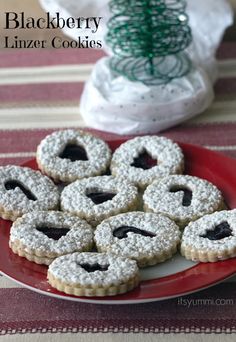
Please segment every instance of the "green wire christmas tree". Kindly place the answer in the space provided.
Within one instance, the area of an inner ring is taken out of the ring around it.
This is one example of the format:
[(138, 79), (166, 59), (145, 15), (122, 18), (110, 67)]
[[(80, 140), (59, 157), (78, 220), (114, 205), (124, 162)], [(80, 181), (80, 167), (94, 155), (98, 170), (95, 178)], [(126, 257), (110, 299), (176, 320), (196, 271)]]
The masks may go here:
[(191, 63), (187, 55), (184, 51), (192, 41), (191, 29), (188, 25), (188, 18), (185, 12), (186, 8), (186, 0), (111, 0), (110, 7), (113, 17), (109, 20), (108, 25), (107, 43), (113, 51), (114, 55), (110, 60), (110, 66), (113, 71), (126, 77), (132, 81), (140, 81), (148, 85), (166, 84), (172, 80), (184, 76), (189, 72), (191, 67)]

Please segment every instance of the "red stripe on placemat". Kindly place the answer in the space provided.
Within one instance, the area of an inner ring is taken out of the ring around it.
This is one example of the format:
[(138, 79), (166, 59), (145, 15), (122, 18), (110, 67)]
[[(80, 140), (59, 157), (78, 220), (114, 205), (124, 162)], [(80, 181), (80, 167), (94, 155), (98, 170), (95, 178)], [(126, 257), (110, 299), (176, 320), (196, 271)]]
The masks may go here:
[(49, 50), (42, 50), (38, 51), (34, 50), (30, 51), (26, 50), (3, 51), (0, 55), (0, 68), (15, 67), (25, 67), (46, 66), (68, 64), (87, 64), (94, 63), (106, 54), (102, 50), (87, 49), (79, 49), (75, 50), (71, 49), (64, 49), (54, 50), (47, 49)]
[(132, 305), (120, 305), (116, 306), (112, 305), (96, 305), (70, 302), (47, 297), (37, 294), (26, 289), (12, 288), (14, 289), (0, 289), (0, 330), (1, 334), (10, 333), (46, 331), (54, 331), (69, 332), (73, 331), (90, 332), (132, 332), (206, 332), (207, 330), (213, 332), (236, 332), (236, 290), (235, 283), (225, 283), (204, 291), (185, 297), (159, 302), (146, 304)]
[(222, 59), (227, 59), (236, 58), (236, 46), (235, 42), (223, 42), (220, 46), (217, 52), (217, 58)]
[(45, 102), (72, 101), (79, 100), (83, 89), (84, 83), (77, 83), (69, 82), (67, 83), (54, 83), (38, 84), (16, 85), (8, 85), (0, 86), (0, 99), (1, 103), (9, 103), (14, 101), (14, 103), (29, 102), (31, 103), (36, 101), (41, 103), (42, 101), (45, 106)]
[[(91, 63), (95, 63), (101, 57), (105, 56), (105, 52), (101, 50), (89, 49), (58, 49), (60, 50), (49, 49), (43, 50), (43, 49), (39, 51), (35, 50), (29, 51), (23, 50), (15, 51), (5, 51), (1, 52), (0, 67), (4, 68), (11, 67), (28, 67), (48, 65), (75, 64)], [(218, 51), (217, 56), (219, 59), (236, 58), (236, 44), (234, 43), (224, 42), (220, 47)]]
[(224, 78), (218, 80), (215, 85), (215, 90), (216, 96), (219, 95), (235, 95), (236, 93), (236, 78)]
[(205, 124), (191, 125), (187, 126), (181, 125), (174, 128), (165, 132), (164, 135), (175, 140), (188, 143), (200, 145), (223, 146), (231, 146), (236, 145), (236, 123), (208, 123), (210, 124)]
[[(71, 64), (95, 63), (97, 60), (105, 55), (104, 51), (100, 50), (92, 49), (57, 49), (59, 50), (52, 49), (48, 49), (44, 50), (42, 49), (39, 51), (35, 50), (29, 51), (23, 50), (5, 51), (1, 52), (0, 67), (29, 67), (46, 65)], [(217, 54), (218, 58), (223, 59), (232, 58), (236, 58), (236, 44), (233, 42), (224, 42), (220, 47)]]
[(13, 165), (22, 165), (34, 157), (29, 158), (31, 157), (17, 157), (11, 158), (5, 157), (7, 158), (0, 158), (0, 166)]
[[(10, 103), (14, 100), (14, 103), (19, 103), (23, 102), (28, 103), (37, 102), (37, 104), (41, 102), (46, 103), (44, 102), (73, 101), (78, 101), (80, 98), (83, 90), (84, 84), (83, 82), (67, 82), (65, 83), (61, 82), (59, 83), (50, 83), (34, 84), (12, 85), (4, 85), (0, 86), (0, 99), (1, 103)], [(236, 93), (236, 77), (231, 79), (221, 79), (217, 82), (215, 87), (216, 95), (231, 95)]]
[[(164, 132), (161, 134), (177, 141), (200, 145), (223, 146), (231, 146), (236, 145), (236, 123), (223, 123), (217, 124), (194, 125), (188, 126), (181, 125)], [(2, 130), (0, 132), (0, 153), (21, 152), (31, 152), (35, 151), (38, 144), (44, 137), (57, 129), (48, 129)], [(110, 133), (92, 130), (89, 130), (99, 137), (108, 140), (115, 140), (123, 138), (128, 138), (133, 136), (122, 136)]]

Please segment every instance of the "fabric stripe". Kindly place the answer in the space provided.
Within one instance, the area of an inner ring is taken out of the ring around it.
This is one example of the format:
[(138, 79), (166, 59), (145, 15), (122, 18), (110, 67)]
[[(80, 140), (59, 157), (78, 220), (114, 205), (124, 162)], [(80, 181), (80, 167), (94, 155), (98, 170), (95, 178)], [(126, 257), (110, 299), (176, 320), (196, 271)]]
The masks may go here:
[(40, 53), (35, 50), (19, 50), (15, 49), (11, 51), (4, 50), (6, 51), (1, 52), (0, 68), (22, 67), (32, 67), (43, 66), (48, 65), (49, 66), (65, 64), (69, 64), (71, 65), (80, 63), (83, 64), (89, 64), (94, 63), (100, 58), (106, 54), (101, 50), (81, 49), (76, 50), (70, 49), (60, 49), (56, 50), (46, 49), (45, 50), (41, 49)]
[(214, 146), (206, 145), (205, 147), (212, 150), (219, 151), (235, 151), (236, 149), (236, 145), (232, 146)]
[(8, 85), (0, 86), (0, 107), (6, 104), (13, 106), (23, 102), (27, 103), (31, 103), (35, 106), (35, 102), (40, 102), (44, 103), (51, 102), (59, 103), (62, 101), (78, 101), (82, 93), (84, 84), (82, 83), (65, 83), (61, 82), (59, 83), (34, 84), (14, 85)]
[(227, 59), (229, 60), (225, 60), (221, 61), (218, 63), (219, 67), (219, 78), (229, 78), (236, 77), (236, 59)]
[[(37, 128), (56, 127), (71, 127), (78, 126), (85, 127), (85, 124), (79, 113), (79, 103), (70, 107), (67, 102), (67, 106), (50, 106), (50, 104), (46, 105), (43, 107), (38, 104), (38, 106), (33, 105), (28, 107), (0, 108), (0, 129), (15, 128), (21, 129), (24, 128)], [(236, 101), (219, 101), (213, 103), (213, 105), (204, 113), (186, 122), (186, 125), (191, 124), (230, 122), (235, 122), (236, 105)]]
[(217, 52), (217, 58), (222, 59), (227, 59), (236, 58), (236, 47), (235, 42), (223, 42), (220, 46)]
[[(153, 303), (138, 305), (134, 306), (130, 305), (121, 306), (105, 305), (107, 306), (69, 302), (46, 297), (30, 291), (26, 289), (0, 289), (0, 301), (1, 303), (0, 312), (5, 314), (0, 314), (0, 331), (5, 331), (25, 329), (29, 331), (40, 328), (49, 329), (69, 329), (76, 328), (80, 331), (105, 331), (134, 331), (139, 332), (145, 330), (149, 332), (168, 330), (171, 327), (174, 331), (191, 329), (212, 329), (214, 332), (216, 328), (224, 330), (236, 328), (236, 306), (235, 304), (236, 292), (235, 284), (228, 283), (216, 286), (212, 288), (183, 298), (194, 304), (188, 306), (187, 311), (182, 298)], [(216, 304), (218, 299), (221, 299), (221, 304), (224, 300), (225, 306)], [(204, 305), (204, 299), (208, 304)], [(34, 306), (37, 302), (37, 308)]]
[[(78, 61), (85, 64), (88, 63), (93, 63), (106, 54), (102, 50), (80, 49), (76, 50), (70, 49), (63, 49), (53, 50), (41, 49), (39, 54), (37, 50), (18, 50), (14, 49), (14, 51), (7, 51), (1, 52), (0, 67), (4, 68), (15, 67), (17, 66), (22, 67), (30, 67), (50, 65), (73, 64), (78, 64)], [(225, 59), (236, 58), (236, 46), (234, 42), (224, 42), (220, 47), (218, 51), (217, 55), (220, 60)]]
[(35, 128), (39, 127), (43, 128), (50, 127), (55, 127), (56, 124), (58, 128), (59, 127), (78, 126), (84, 127), (85, 125), (82, 119), (79, 114), (79, 106), (69, 107), (57, 106), (59, 107), (50, 107), (52, 106), (42, 107), (33, 106), (28, 108), (24, 108), (19, 107), (6, 109), (0, 109), (0, 127), (1, 129), (14, 127), (19, 129), (24, 128)]
[[(49, 82), (45, 83), (33, 84), (4, 85), (0, 86), (0, 107), (6, 106), (11, 107), (17, 106), (21, 103), (31, 103), (35, 106), (35, 102), (42, 105), (51, 102), (59, 103), (63, 101), (72, 101), (77, 102), (79, 99), (82, 93), (84, 85), (82, 82), (70, 82), (66, 83), (62, 82), (54, 83)], [(236, 92), (236, 78), (228, 78), (224, 79), (220, 79), (216, 84), (215, 88), (217, 100), (220, 101), (230, 96), (234, 96)]]
[[(49, 83), (64, 82), (83, 82), (87, 80), (91, 72), (92, 72), (93, 64), (84, 64), (69, 65), (43, 66), (40, 67), (0, 68), (0, 85), (21, 84), (27, 84), (43, 83), (51, 82)], [(219, 70), (220, 78), (229, 78), (236, 77), (236, 60), (220, 61), (219, 64)]]
[[(180, 142), (184, 142), (207, 146), (213, 146), (213, 148), (222, 148), (222, 145), (225, 150), (233, 150), (236, 145), (236, 123), (225, 123), (221, 124), (197, 125), (187, 125), (189, 126), (182, 125), (173, 128), (160, 134)], [(8, 157), (27, 157), (28, 155), (33, 158), (33, 154), (41, 140), (47, 135), (58, 129), (59, 128), (54, 126), (53, 129), (29, 129), (19, 130), (15, 129), (11, 130), (0, 130), (0, 152), (2, 156), (6, 155)], [(123, 139), (133, 136), (120, 136), (115, 134), (102, 132), (90, 129), (89, 131), (98, 136), (104, 139), (111, 140), (109, 141)]]
[(191, 124), (214, 123), (233, 122), (235, 121), (236, 107), (236, 101), (215, 101), (210, 108), (209, 108), (203, 113), (186, 122), (186, 124)]
[(9, 158), (31, 158), (35, 157), (35, 152), (17, 152), (15, 153), (0, 153), (0, 159)]
[(234, 96), (235, 98), (236, 90), (236, 78), (223, 78), (221, 79), (220, 79), (216, 82), (215, 87), (216, 96)]
[[(4, 85), (0, 86), (0, 108), (5, 106), (9, 107), (14, 107), (18, 106), (22, 103), (28, 103), (34, 105), (36, 101), (38, 105), (45, 105), (52, 102), (60, 104), (63, 101), (71, 101), (78, 102), (81, 96), (83, 90), (84, 84), (80, 82), (69, 82), (67, 83), (61, 82), (59, 83), (44, 83), (36, 84)], [(216, 92), (216, 96), (218, 101), (224, 100), (225, 98), (230, 96), (234, 96), (236, 92), (236, 77), (231, 79), (220, 79), (217, 83), (215, 88)]]
[(52, 66), (48, 66), (25, 68), (6, 68), (0, 69), (0, 85), (19, 84), (24, 84), (47, 83), (49, 80), (51, 83), (58, 82), (82, 82), (87, 80), (93, 68), (93, 64), (82, 64), (78, 65), (72, 65)]

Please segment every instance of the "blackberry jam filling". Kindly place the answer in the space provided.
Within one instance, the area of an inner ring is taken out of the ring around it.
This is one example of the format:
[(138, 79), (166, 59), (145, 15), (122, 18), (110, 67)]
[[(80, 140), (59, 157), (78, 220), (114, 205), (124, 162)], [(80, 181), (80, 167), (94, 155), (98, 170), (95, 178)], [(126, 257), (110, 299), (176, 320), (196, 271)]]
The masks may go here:
[(156, 234), (134, 227), (130, 226), (121, 226), (113, 231), (113, 236), (118, 238), (119, 239), (127, 238), (128, 237), (127, 233), (130, 232), (144, 236), (148, 237), (152, 237), (151, 238), (156, 236)]
[(184, 187), (178, 186), (174, 186), (168, 191), (172, 193), (178, 193), (176, 192), (183, 191), (184, 193), (182, 203), (183, 206), (187, 207), (191, 205), (192, 199), (192, 191)]
[(4, 185), (6, 190), (13, 190), (17, 188), (18, 187), (25, 195), (29, 200), (36, 201), (37, 199), (31, 191), (24, 187), (24, 185), (16, 180), (8, 180), (10, 181), (6, 181)]
[(37, 227), (36, 229), (44, 234), (48, 237), (55, 240), (59, 240), (62, 236), (64, 236), (68, 233), (70, 229), (65, 228), (43, 227)]
[(90, 192), (85, 195), (89, 198), (97, 205), (97, 204), (101, 204), (107, 201), (112, 200), (115, 196), (116, 195), (115, 193), (101, 192)]
[(215, 226), (214, 230), (207, 230), (206, 234), (205, 235), (201, 235), (200, 237), (207, 238), (210, 240), (220, 240), (226, 237), (232, 236), (232, 228), (231, 230), (229, 223), (225, 221), (220, 224), (216, 226)]
[(88, 159), (87, 153), (83, 147), (75, 144), (68, 144), (59, 156), (62, 159), (68, 159), (73, 162), (78, 161), (87, 161)]
[(157, 165), (157, 160), (153, 159), (146, 150), (136, 157), (131, 165), (131, 166), (145, 170), (149, 169)]
[(104, 265), (104, 266), (97, 264), (99, 263), (91, 265), (86, 263), (84, 264), (79, 264), (83, 269), (89, 273), (91, 273), (97, 271), (107, 271), (109, 267), (109, 265)]

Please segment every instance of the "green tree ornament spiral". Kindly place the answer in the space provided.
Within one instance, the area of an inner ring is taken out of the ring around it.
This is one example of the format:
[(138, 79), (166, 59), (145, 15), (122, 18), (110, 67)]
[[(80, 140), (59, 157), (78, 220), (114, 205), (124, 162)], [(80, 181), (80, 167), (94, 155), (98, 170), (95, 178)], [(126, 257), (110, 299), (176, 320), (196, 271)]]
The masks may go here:
[(191, 29), (188, 25), (188, 17), (185, 12), (186, 8), (186, 0), (110, 0), (110, 9), (113, 15), (108, 24), (108, 33), (106, 39), (114, 54), (110, 61), (110, 66), (113, 71), (126, 77), (132, 81), (140, 81), (146, 84), (151, 85), (165, 84), (174, 79), (179, 78), (187, 74), (191, 68), (191, 63), (187, 55), (184, 51), (192, 41)]

